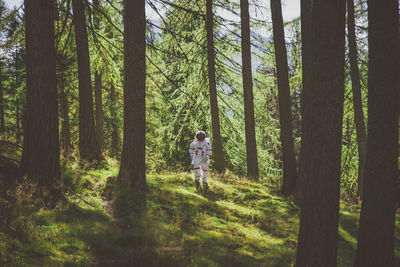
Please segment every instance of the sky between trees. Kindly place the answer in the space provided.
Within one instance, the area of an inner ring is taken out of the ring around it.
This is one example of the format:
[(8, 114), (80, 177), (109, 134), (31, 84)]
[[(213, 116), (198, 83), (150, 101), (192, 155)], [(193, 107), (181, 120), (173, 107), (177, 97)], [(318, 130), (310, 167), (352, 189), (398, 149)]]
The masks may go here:
[[(284, 0), (283, 3), (282, 7), (283, 17), (284, 21), (288, 21), (300, 16), (300, 0)], [(5, 2), (10, 9), (14, 6), (19, 6), (22, 2), (22, 0), (5, 0)], [(151, 8), (147, 7), (146, 10), (147, 15), (151, 18), (159, 19), (158, 18), (158, 16)], [(270, 6), (269, 1), (264, 1), (263, 6)], [(267, 17), (268, 21), (270, 21), (271, 20), (270, 15), (268, 12)], [(251, 14), (252, 17), (255, 14)]]

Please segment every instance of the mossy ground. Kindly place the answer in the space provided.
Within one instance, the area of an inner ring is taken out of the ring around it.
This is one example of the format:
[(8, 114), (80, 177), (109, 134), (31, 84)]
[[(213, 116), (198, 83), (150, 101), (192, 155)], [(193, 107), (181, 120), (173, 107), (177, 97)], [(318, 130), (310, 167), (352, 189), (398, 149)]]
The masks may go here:
[[(234, 179), (211, 177), (209, 193), (196, 192), (191, 174), (174, 174), (170, 175), (148, 174), (147, 178), (149, 190), (146, 199), (146, 211), (140, 215), (129, 213), (130, 206), (116, 206), (115, 208), (130, 215), (114, 217), (106, 212), (103, 192), (107, 177), (117, 176), (117, 167), (111, 167), (107, 170), (80, 171), (75, 165), (63, 169), (63, 179), (68, 203), (60, 204), (54, 210), (41, 209), (28, 216), (21, 216), (0, 233), (0, 265), (17, 266), (218, 266), (294, 266), (299, 222), (299, 208), (290, 200), (278, 196), (262, 185)], [(359, 207), (341, 203), (339, 234), (338, 266), (352, 266), (355, 254), (359, 212)], [(398, 215), (396, 223), (396, 259), (400, 264), (400, 224)]]

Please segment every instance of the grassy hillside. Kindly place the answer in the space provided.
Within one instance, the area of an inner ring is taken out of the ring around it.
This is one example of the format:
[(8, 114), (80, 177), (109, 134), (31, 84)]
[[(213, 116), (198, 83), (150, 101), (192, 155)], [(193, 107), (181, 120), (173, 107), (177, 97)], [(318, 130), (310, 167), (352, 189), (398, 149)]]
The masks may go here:
[[(40, 209), (29, 216), (22, 216), (0, 233), (0, 265), (35, 266), (49, 265), (82, 266), (98, 265), (105, 266), (272, 266), (293, 266), (295, 261), (296, 245), (299, 217), (299, 208), (289, 199), (285, 199), (271, 193), (268, 188), (259, 184), (234, 179), (210, 178), (210, 191), (206, 194), (195, 191), (191, 174), (160, 175), (156, 174), (148, 174), (149, 189), (146, 201), (146, 212), (142, 214), (130, 212), (134, 207), (117, 202), (114, 207), (121, 215), (117, 217), (110, 215), (110, 203), (105, 199), (109, 191), (106, 185), (107, 177), (116, 176), (116, 168), (98, 171), (80, 171), (76, 168), (64, 168), (63, 175), (68, 203), (61, 204), (53, 210)], [(341, 204), (339, 236), (338, 266), (352, 266), (356, 247), (357, 230), (359, 207)], [(396, 260), (400, 263), (400, 225), (398, 216), (396, 232)]]

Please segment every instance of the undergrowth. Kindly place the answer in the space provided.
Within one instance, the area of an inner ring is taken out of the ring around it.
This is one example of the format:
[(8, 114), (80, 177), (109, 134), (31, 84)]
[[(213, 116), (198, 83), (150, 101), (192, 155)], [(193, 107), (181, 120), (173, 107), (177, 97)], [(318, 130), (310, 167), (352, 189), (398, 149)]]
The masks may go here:
[[(63, 175), (64, 192), (67, 202), (61, 202), (53, 209), (40, 208), (29, 215), (20, 216), (6, 226), (0, 228), (0, 265), (13, 266), (219, 266), (294, 266), (296, 251), (299, 220), (299, 209), (292, 200), (279, 197), (264, 185), (231, 178), (210, 178), (210, 191), (205, 194), (195, 190), (192, 176), (188, 174), (147, 174), (148, 190), (145, 198), (141, 197), (142, 204), (138, 204), (137, 196), (126, 192), (111, 195), (108, 187), (117, 174), (117, 163), (110, 163), (102, 170), (80, 170), (77, 164), (68, 165), (62, 169)], [(355, 254), (359, 213), (359, 206), (341, 203), (338, 251), (338, 266), (352, 266)], [(396, 229), (396, 261), (400, 263), (400, 224), (397, 216)], [(110, 215), (111, 197), (114, 196), (113, 209), (114, 213)]]

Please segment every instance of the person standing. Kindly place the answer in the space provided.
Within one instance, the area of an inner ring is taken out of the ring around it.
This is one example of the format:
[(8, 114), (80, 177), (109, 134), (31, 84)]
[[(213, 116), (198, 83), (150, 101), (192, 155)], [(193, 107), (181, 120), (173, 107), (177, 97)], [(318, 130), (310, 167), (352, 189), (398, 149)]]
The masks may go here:
[(212, 152), (212, 149), (209, 138), (206, 138), (206, 135), (204, 131), (198, 131), (193, 142), (191, 142), (190, 146), (189, 151), (193, 166), (194, 170), (194, 175), (196, 188), (199, 189), (200, 187), (200, 176), (202, 176), (203, 188), (205, 192), (208, 189), (207, 176), (208, 167), (210, 162), (210, 156)]

